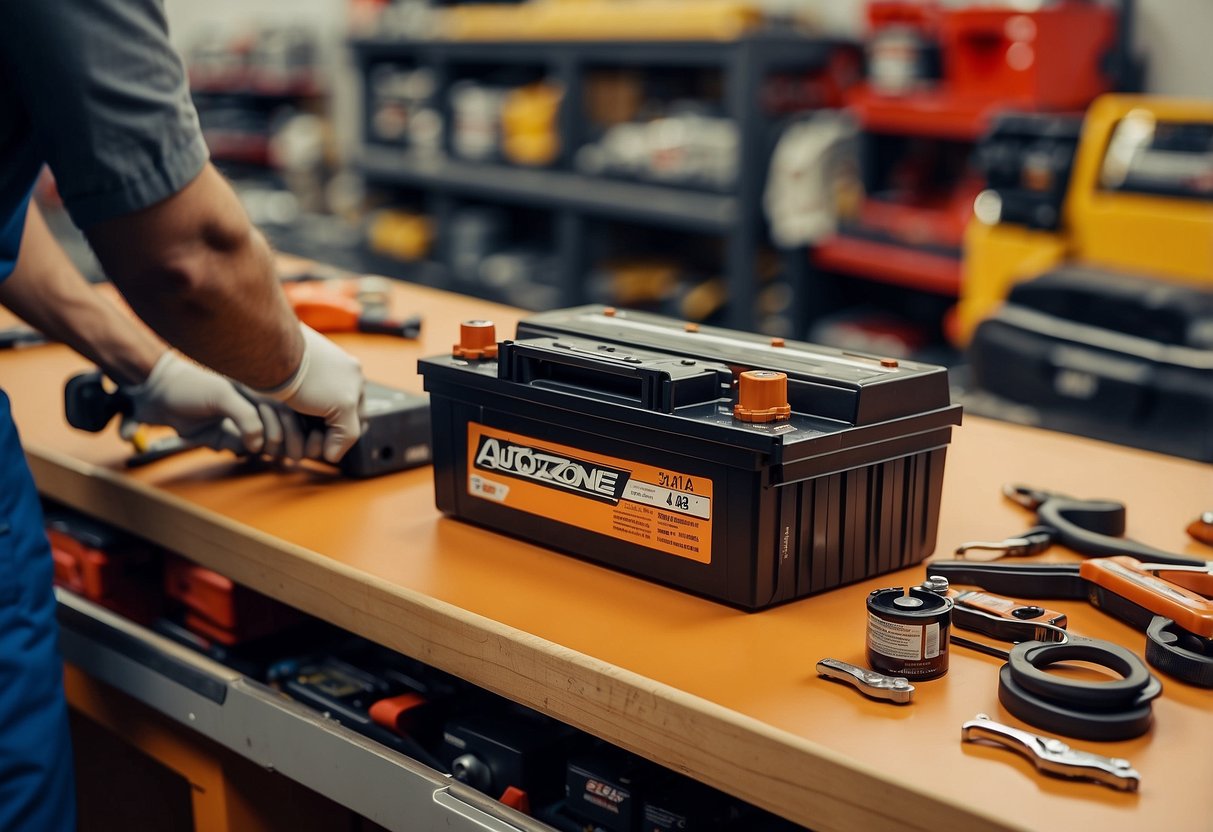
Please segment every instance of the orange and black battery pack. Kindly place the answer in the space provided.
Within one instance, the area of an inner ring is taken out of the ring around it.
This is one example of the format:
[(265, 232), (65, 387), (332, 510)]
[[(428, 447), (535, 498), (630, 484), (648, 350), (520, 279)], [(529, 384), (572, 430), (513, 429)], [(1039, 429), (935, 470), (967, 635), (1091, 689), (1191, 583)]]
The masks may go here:
[(362, 414), (365, 432), (341, 461), (339, 467), (343, 475), (354, 478), (367, 478), (393, 473), (426, 464), (430, 461), (430, 417), (427, 397), (368, 381), (365, 386)]
[(235, 583), (223, 575), (174, 555), (166, 555), (164, 562), (164, 592), (167, 598), (182, 606), (184, 627), (204, 637), (229, 647), (283, 631), (304, 622), (304, 616), (289, 606)]
[(560, 548), (569, 553), (752, 611), (919, 563), (934, 550), (946, 448), (961, 410), (950, 402), (945, 369), (682, 322), (651, 314), (589, 306), (534, 315), (518, 325), (516, 339), (483, 347), (488, 322), (468, 322), (452, 354), (423, 359), (420, 368), (431, 403), (437, 507), (455, 517)]

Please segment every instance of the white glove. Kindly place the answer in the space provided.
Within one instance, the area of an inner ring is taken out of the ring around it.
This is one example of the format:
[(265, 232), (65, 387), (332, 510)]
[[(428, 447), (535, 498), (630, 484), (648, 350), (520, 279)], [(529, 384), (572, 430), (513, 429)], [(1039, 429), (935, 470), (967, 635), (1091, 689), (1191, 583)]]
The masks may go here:
[(182, 437), (216, 449), (260, 453), (263, 447), (265, 429), (257, 408), (236, 390), (233, 384), (224, 377), (182, 358), (171, 351), (166, 351), (157, 362), (146, 380), (141, 384), (121, 388), (132, 399), (133, 411), (121, 426), (123, 437), (130, 438), (138, 424), (165, 425), (174, 428)]
[(300, 414), (322, 417), (328, 429), (323, 433), (315, 432), (307, 438), (303, 452), (307, 458), (322, 457), (335, 465), (360, 437), (362, 432), (361, 412), (364, 389), (364, 380), (360, 362), (329, 340), (306, 325), (300, 324), (304, 340), (304, 351), (300, 365), (291, 379), (279, 388), (258, 393), (281, 402)]
[(305, 434), (298, 415), (283, 404), (257, 396), (255, 400), (256, 407), (265, 429), (263, 455), (271, 459), (297, 462), (303, 458), (305, 443)]

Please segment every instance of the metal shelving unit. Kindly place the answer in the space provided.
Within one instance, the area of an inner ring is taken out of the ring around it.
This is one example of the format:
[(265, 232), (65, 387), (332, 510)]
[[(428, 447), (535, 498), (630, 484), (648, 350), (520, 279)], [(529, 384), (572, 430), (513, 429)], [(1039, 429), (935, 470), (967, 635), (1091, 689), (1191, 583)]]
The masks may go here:
[(380, 147), (365, 147), (358, 161), (358, 168), (375, 181), (434, 189), (461, 195), (548, 208), (564, 209), (592, 215), (649, 223), (692, 231), (727, 233), (739, 219), (737, 198), (729, 195), (696, 192), (688, 189), (628, 182), (557, 170), (520, 168), (506, 165), (469, 162), (445, 156), (434, 157)]
[[(555, 226), (563, 300), (570, 304), (586, 302), (582, 284), (586, 274), (585, 241), (593, 220), (606, 219), (720, 236), (727, 241), (721, 271), (726, 277), (729, 296), (726, 325), (747, 330), (754, 325), (754, 259), (764, 234), (761, 201), (773, 136), (773, 119), (761, 110), (762, 80), (775, 71), (818, 69), (826, 63), (836, 42), (785, 31), (758, 31), (734, 41), (598, 41), (460, 42), (379, 37), (352, 40), (351, 48), (363, 79), (371, 66), (384, 61), (406, 62), (433, 70), (438, 81), (437, 99), (448, 126), (451, 122), (446, 90), (457, 66), (538, 66), (565, 90), (559, 117), (562, 153), (553, 167), (540, 169), (468, 162), (442, 154), (419, 155), (403, 148), (364, 141), (357, 164), (369, 181), (421, 189), (433, 194), (440, 228), (454, 196), (559, 211)], [(723, 80), (722, 112), (737, 122), (739, 134), (738, 176), (729, 192), (716, 192), (583, 175), (572, 168), (572, 153), (587, 139), (583, 122), (582, 79), (590, 69), (627, 68), (697, 67), (720, 70)], [(363, 84), (364, 120), (369, 108), (369, 85)]]

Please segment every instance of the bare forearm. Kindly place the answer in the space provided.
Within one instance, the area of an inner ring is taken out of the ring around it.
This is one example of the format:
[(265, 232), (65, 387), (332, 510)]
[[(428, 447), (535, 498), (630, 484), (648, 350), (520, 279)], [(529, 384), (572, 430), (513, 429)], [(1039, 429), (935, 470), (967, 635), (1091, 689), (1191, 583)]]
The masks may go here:
[(138, 315), (164, 339), (194, 359), (222, 373), (257, 388), (272, 388), (286, 381), (299, 365), (303, 346), (298, 324), (275, 278), (272, 255), (263, 237), (252, 227), (227, 183), (209, 165), (197, 179), (175, 196), (147, 210), (88, 229), (88, 235), (106, 271)]
[(118, 382), (133, 385), (144, 380), (165, 348), (164, 344), (127, 316), (86, 282), (51, 235), (35, 205), (31, 205), (15, 270), (8, 279), (0, 283), (0, 302), (28, 323), (51, 338), (67, 344), (97, 364)]

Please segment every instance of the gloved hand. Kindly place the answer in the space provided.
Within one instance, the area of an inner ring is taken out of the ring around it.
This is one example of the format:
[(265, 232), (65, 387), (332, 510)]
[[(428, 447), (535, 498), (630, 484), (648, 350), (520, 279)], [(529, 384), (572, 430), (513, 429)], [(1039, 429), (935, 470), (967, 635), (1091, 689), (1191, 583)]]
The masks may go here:
[(121, 388), (132, 400), (133, 410), (120, 427), (122, 435), (129, 439), (139, 424), (165, 425), (174, 428), (182, 437), (216, 449), (260, 453), (264, 445), (265, 426), (257, 408), (236, 390), (232, 382), (213, 372), (188, 361), (171, 351), (166, 351), (157, 362), (146, 380), (140, 384)]
[(305, 325), (300, 324), (304, 340), (303, 358), (294, 375), (282, 387), (258, 393), (276, 400), (305, 415), (322, 417), (328, 427), (323, 434), (316, 432), (307, 438), (303, 453), (308, 458), (322, 457), (328, 462), (336, 464), (362, 434), (361, 412), (364, 390), (364, 380), (360, 362), (322, 335)]

